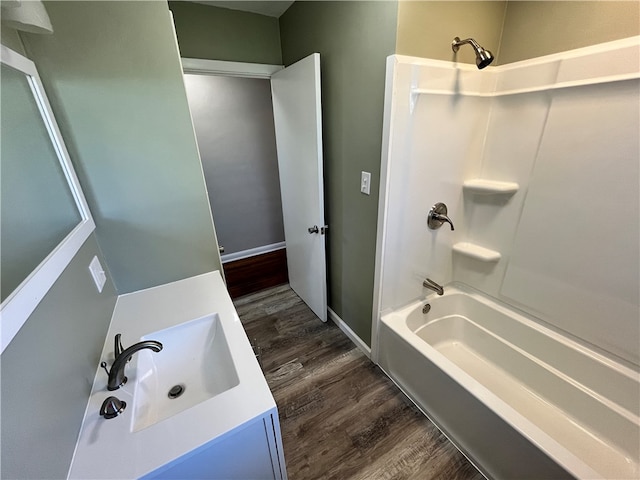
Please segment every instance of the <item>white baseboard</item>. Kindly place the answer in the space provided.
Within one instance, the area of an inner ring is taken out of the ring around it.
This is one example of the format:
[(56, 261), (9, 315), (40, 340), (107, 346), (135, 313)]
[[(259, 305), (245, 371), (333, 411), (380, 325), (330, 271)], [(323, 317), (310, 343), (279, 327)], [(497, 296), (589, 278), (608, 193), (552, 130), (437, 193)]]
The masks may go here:
[(356, 333), (330, 308), (328, 308), (328, 313), (329, 317), (352, 342), (369, 358), (371, 358), (371, 349)]
[(221, 260), (223, 264), (233, 261), (242, 259), (247, 258), (258, 255), (271, 252), (285, 248), (286, 246), (285, 242), (280, 242), (271, 244), (237, 252), (221, 255)]

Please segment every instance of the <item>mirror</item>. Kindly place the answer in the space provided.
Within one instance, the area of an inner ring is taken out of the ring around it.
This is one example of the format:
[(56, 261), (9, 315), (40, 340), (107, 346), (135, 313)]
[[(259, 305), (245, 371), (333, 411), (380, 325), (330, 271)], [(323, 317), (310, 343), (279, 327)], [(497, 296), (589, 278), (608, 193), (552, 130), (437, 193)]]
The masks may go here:
[(2, 105), (0, 123), (0, 286), (1, 306), (0, 321), (2, 352), (22, 326), (95, 227), (34, 64), (30, 60), (5, 46), (1, 46), (1, 79), (0, 100)]

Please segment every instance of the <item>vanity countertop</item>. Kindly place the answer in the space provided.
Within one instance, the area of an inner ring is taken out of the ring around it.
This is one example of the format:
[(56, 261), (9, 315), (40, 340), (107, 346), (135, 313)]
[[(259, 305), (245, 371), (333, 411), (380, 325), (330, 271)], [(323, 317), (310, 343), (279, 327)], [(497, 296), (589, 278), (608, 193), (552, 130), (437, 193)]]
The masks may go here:
[[(216, 439), (224, 437), (227, 433), (259, 416), (276, 411), (276, 405), (218, 270), (168, 284), (120, 296), (117, 301), (101, 357), (111, 366), (113, 359), (113, 338), (118, 333), (122, 333), (122, 343), (126, 347), (139, 341), (145, 335), (208, 315), (217, 314), (229, 346), (239, 380), (238, 385), (175, 415), (133, 433), (134, 391), (135, 382), (130, 382), (113, 392), (107, 390), (107, 375), (101, 367), (97, 370), (68, 477), (74, 479), (139, 478)], [(111, 394), (128, 403), (127, 407), (118, 417), (108, 420), (98, 415), (102, 402)], [(126, 367), (127, 376), (135, 377), (135, 357)]]

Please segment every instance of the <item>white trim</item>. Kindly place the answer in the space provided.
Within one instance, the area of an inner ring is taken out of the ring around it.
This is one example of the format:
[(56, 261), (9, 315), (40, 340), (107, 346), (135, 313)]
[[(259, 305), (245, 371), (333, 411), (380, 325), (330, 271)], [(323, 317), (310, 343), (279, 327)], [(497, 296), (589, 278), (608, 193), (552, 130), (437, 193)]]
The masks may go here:
[(387, 201), (389, 192), (390, 174), (390, 167), (389, 160), (391, 155), (393, 123), (394, 96), (393, 92), (397, 60), (393, 55), (386, 58), (386, 71), (383, 122), (380, 175), (378, 208), (377, 231), (374, 278), (371, 346), (371, 360), (378, 364), (379, 348), (378, 336), (379, 314), (381, 309), (382, 283), (384, 272), (384, 253), (386, 241)]
[(237, 252), (221, 255), (222, 264), (251, 257), (279, 250), (286, 248), (286, 243), (283, 241), (276, 243), (262, 246)]
[(181, 58), (183, 73), (216, 75), (252, 78), (259, 78), (270, 79), (273, 74), (284, 68), (282, 65), (260, 64), (201, 59), (191, 58)]
[(340, 329), (368, 358), (371, 358), (371, 349), (335, 312), (329, 307), (327, 308), (328, 316)]
[[(625, 38), (564, 51), (533, 58), (510, 63), (499, 66), (502, 70), (515, 69), (527, 66), (543, 64), (548, 62), (573, 59), (601, 53), (607, 53), (616, 50), (622, 50), (631, 47), (637, 47), (640, 43), (640, 35)], [(639, 63), (637, 57), (635, 63)]]
[(420, 94), (478, 97), (498, 97), (545, 91), (550, 91), (582, 86), (616, 82), (640, 78), (640, 72), (635, 72), (619, 75), (604, 76), (596, 78), (589, 78), (578, 81), (570, 81), (544, 85), (545, 84), (526, 88), (489, 92), (465, 91), (456, 92), (436, 89), (419, 89), (417, 88), (412, 90), (412, 95), (422, 95)]
[(34, 63), (27, 58), (3, 45), (0, 45), (0, 61), (27, 76), (34, 97), (74, 199), (82, 220), (77, 225), (36, 268), (0, 305), (1, 351), (5, 349), (76, 254), (89, 236), (95, 229), (95, 225), (71, 161), (43, 86)]
[[(422, 94), (437, 95), (483, 97), (497, 97), (563, 89), (596, 84), (617, 82), (640, 78), (640, 35), (628, 38), (503, 65), (492, 67), (479, 71), (473, 66), (451, 62), (402, 56), (394, 56), (399, 62), (441, 69), (441, 74), (422, 79), (422, 85), (413, 85), (410, 93), (412, 105), (416, 104), (417, 96)], [(460, 89), (452, 90), (451, 85), (459, 85), (452, 81), (459, 71), (464, 71), (466, 76), (464, 84)]]

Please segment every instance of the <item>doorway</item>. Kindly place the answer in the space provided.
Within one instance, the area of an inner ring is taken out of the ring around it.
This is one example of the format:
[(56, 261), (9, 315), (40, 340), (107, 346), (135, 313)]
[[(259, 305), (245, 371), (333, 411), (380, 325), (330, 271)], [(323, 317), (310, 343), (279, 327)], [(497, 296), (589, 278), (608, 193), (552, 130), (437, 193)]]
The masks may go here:
[[(182, 59), (184, 74), (217, 75), (255, 79), (269, 79), (271, 96), (264, 102), (262, 128), (268, 123), (269, 138), (259, 146), (251, 149), (264, 159), (264, 152), (273, 148), (273, 132), (275, 136), (277, 164), (264, 170), (279, 178), (282, 220), (286, 245), (286, 269), (290, 286), (323, 322), (327, 320), (327, 298), (325, 236), (328, 228), (324, 221), (322, 130), (320, 71), (320, 54), (314, 53), (287, 67), (267, 65), (192, 59)], [(244, 149), (247, 135), (241, 132), (236, 121), (239, 113), (238, 106), (248, 102), (242, 97), (230, 102), (223, 93), (220, 102), (228, 107), (214, 113), (218, 118), (200, 130), (199, 121), (195, 118), (198, 143), (210, 143), (217, 152), (223, 151), (235, 158), (238, 151)], [(213, 190), (211, 182), (223, 182), (223, 190), (232, 191), (237, 199), (222, 210), (212, 201), (214, 223), (218, 223), (218, 212), (231, 215), (228, 224), (243, 223), (244, 234), (237, 237), (241, 241), (256, 237), (256, 222), (246, 222), (246, 218), (256, 213), (250, 209), (242, 213), (235, 211), (237, 206), (245, 202), (248, 192), (240, 187), (229, 188), (227, 178), (222, 175), (225, 169), (213, 163), (211, 168), (207, 167), (206, 155), (202, 155), (208, 189)], [(250, 168), (243, 170), (233, 167), (238, 181), (257, 172)], [(246, 110), (245, 124), (255, 116), (254, 105)], [(230, 137), (238, 137), (235, 145), (220, 147)], [(271, 230), (277, 216), (270, 219), (262, 228)], [(218, 236), (223, 241), (228, 238), (223, 230)], [(203, 109), (207, 110), (209, 103), (204, 95)], [(254, 247), (241, 252), (250, 252), (263, 247)], [(224, 255), (225, 275), (229, 271)], [(256, 84), (256, 90), (266, 90), (266, 83), (263, 88)], [(196, 101), (193, 109), (198, 110), (201, 105)], [(194, 83), (207, 83), (194, 77)], [(230, 83), (235, 90), (237, 82)], [(273, 270), (266, 267), (265, 272), (269, 273)], [(245, 267), (244, 271), (256, 270)]]
[(234, 298), (288, 282), (284, 230), (270, 80), (265, 78), (251, 78), (234, 76), (196, 73), (185, 73), (184, 80), (200, 153), (211, 208), (221, 249), (221, 257), (229, 292)]

